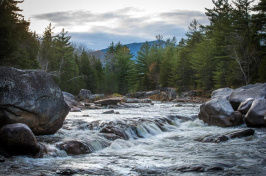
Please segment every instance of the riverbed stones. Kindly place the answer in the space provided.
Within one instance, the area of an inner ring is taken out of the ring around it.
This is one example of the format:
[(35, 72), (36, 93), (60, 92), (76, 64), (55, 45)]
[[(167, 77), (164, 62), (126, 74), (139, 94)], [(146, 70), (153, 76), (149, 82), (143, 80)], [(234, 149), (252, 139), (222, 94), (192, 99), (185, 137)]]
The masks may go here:
[(0, 67), (0, 127), (3, 127), (4, 125), (16, 123), (23, 123), (30, 127), (34, 134), (39, 135), (52, 134), (59, 130), (62, 126), (64, 120), (70, 109), (64, 100), (63, 94), (60, 89), (46, 72), (39, 70), (23, 70), (17, 69), (10, 67)]
[(245, 86), (239, 88), (234, 90), (230, 95), (229, 97), (229, 101), (232, 105), (232, 107), (236, 110), (237, 110), (241, 102), (242, 102), (250, 98), (259, 99), (265, 99), (266, 97), (266, 83), (262, 84), (260, 83), (256, 83), (258, 84), (252, 84)]
[(8, 124), (1, 128), (0, 133), (0, 138), (1, 142), (6, 150), (12, 154), (17, 155), (34, 155), (38, 153), (40, 149), (40, 147), (38, 143), (36, 138), (31, 130), (27, 125), (21, 123), (18, 123), (14, 124)]
[(94, 102), (94, 104), (98, 104), (102, 106), (113, 105), (118, 105), (116, 104), (121, 103), (122, 98), (109, 98), (107, 99), (102, 99)]
[(266, 99), (256, 99), (258, 100), (254, 100), (249, 110), (244, 119), (244, 120), (247, 125), (247, 126), (254, 127), (262, 127), (266, 126), (264, 121), (266, 110)]
[(214, 125), (222, 127), (228, 127), (232, 126), (241, 125), (243, 122), (242, 116), (236, 116), (234, 111), (229, 101), (228, 100), (223, 98), (218, 97), (213, 99), (201, 105), (200, 108), (199, 119), (203, 120), (204, 122), (209, 124), (210, 125)]
[(89, 99), (91, 95), (91, 91), (86, 89), (81, 89), (78, 95), (78, 98), (81, 99)]

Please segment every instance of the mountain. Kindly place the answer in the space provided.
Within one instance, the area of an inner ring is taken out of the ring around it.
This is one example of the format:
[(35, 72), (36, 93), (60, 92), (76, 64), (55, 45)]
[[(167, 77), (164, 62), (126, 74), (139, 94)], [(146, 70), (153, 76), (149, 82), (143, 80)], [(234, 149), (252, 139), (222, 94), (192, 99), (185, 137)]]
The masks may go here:
[[(135, 43), (125, 44), (125, 46), (127, 46), (130, 50), (133, 55), (133, 56), (132, 60), (136, 60), (137, 54), (140, 49), (140, 47), (146, 42), (143, 42), (139, 43)], [(104, 49), (96, 51), (89, 53), (92, 55), (90, 56), (94, 56), (99, 59), (100, 59), (104, 66), (105, 64), (104, 56), (107, 51), (107, 47), (106, 49)], [(157, 41), (151, 41), (148, 43), (152, 45), (154, 43), (159, 42)]]

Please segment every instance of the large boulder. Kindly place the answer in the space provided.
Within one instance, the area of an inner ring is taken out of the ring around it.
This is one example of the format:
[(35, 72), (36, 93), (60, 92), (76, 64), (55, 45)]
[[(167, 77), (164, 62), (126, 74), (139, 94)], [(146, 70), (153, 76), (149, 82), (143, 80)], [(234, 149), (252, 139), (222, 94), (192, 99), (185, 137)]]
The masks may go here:
[(167, 97), (165, 97), (169, 100), (172, 100), (176, 98), (177, 95), (176, 90), (175, 88), (167, 87), (163, 89), (165, 92)]
[(221, 88), (216, 90), (212, 92), (211, 96), (212, 100), (214, 98), (218, 98), (218, 97), (226, 99), (228, 99), (230, 95), (233, 91), (233, 89), (226, 87), (228, 88)]
[(40, 147), (38, 143), (36, 138), (31, 130), (27, 125), (19, 123), (15, 123), (17, 124), (12, 124), (6, 125), (0, 129), (0, 139), (2, 144), (6, 150), (12, 154), (17, 155), (35, 155), (40, 151)]
[(86, 89), (81, 89), (78, 96), (80, 99), (89, 99), (91, 95), (91, 91)]
[(264, 99), (266, 98), (266, 83), (263, 84), (259, 83), (257, 84), (252, 84), (245, 86), (239, 88), (234, 90), (229, 97), (229, 100), (235, 110), (237, 110), (241, 102), (242, 102), (248, 99), (248, 98), (261, 99), (261, 98)]
[(227, 127), (239, 125), (243, 123), (243, 119), (242, 116), (236, 115), (230, 103), (227, 99), (221, 98), (215, 98), (206, 102), (200, 106), (199, 120), (200, 119), (204, 121), (204, 122), (210, 124), (208, 125), (213, 125), (223, 127)]
[(63, 95), (60, 89), (46, 72), (39, 70), (21, 70), (9, 67), (0, 67), (0, 127), (1, 127), (7, 124), (19, 123), (23, 123), (30, 127), (33, 132), (38, 135), (48, 134), (52, 134), (62, 127), (64, 120), (70, 109), (68, 105), (65, 103)]
[(266, 126), (264, 122), (264, 118), (266, 111), (266, 99), (256, 99), (258, 100), (254, 100), (249, 110), (244, 119), (245, 122), (247, 126), (254, 127), (262, 127)]

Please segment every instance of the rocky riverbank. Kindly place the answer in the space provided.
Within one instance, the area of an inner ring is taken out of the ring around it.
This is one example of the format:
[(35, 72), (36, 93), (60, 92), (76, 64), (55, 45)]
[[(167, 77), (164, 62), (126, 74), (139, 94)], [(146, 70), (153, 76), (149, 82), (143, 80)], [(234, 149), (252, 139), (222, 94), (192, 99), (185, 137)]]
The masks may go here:
[[(221, 172), (227, 174), (250, 174), (254, 172), (259, 175), (266, 172), (265, 163), (265, 142), (266, 137), (265, 128), (253, 128), (257, 127), (265, 127), (265, 111), (266, 83), (245, 86), (234, 90), (227, 88), (219, 89), (213, 92), (210, 100), (202, 104), (188, 101), (198, 96), (194, 91), (177, 96), (173, 88), (166, 88), (160, 91), (141, 92), (123, 97), (100, 98), (100, 94), (93, 94), (88, 90), (83, 89), (77, 98), (69, 93), (61, 91), (46, 72), (30, 70), (21, 70), (5, 67), (0, 67), (0, 122), (1, 126), (0, 133), (0, 162), (4, 162), (0, 166), (1, 173), (6, 175), (11, 173), (15, 175), (35, 175), (40, 172), (44, 175), (73, 175), (77, 174), (112, 175), (143, 175), (156, 174), (163, 175), (167, 174), (174, 175), (189, 172), (192, 176), (202, 171), (206, 175)], [(153, 101), (153, 97), (164, 97), (165, 103)]]

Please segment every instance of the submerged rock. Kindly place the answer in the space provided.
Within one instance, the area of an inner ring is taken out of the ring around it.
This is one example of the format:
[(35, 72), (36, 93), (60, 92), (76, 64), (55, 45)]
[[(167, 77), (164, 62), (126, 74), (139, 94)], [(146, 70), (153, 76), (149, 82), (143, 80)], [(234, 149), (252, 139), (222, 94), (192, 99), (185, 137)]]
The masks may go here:
[(40, 147), (38, 143), (36, 138), (31, 130), (27, 125), (19, 123), (15, 123), (17, 124), (12, 124), (6, 125), (0, 129), (0, 139), (5, 149), (12, 154), (17, 155), (35, 155), (40, 151)]
[(266, 97), (266, 83), (263, 84), (259, 83), (257, 84), (252, 84), (245, 86), (239, 88), (234, 90), (229, 97), (229, 100), (232, 105), (232, 107), (236, 110), (237, 110), (241, 102), (242, 102), (250, 98), (259, 99), (265, 99)]
[(218, 97), (210, 100), (201, 105), (200, 108), (199, 119), (203, 120), (204, 122), (210, 124), (208, 125), (213, 125), (222, 127), (226, 127), (235, 126), (243, 124), (243, 120), (242, 116), (236, 115), (230, 103), (227, 99), (221, 98)]
[(114, 110), (108, 110), (110, 111), (106, 111), (101, 114), (114, 114), (115, 113)]
[(67, 154), (72, 155), (82, 154), (91, 153), (91, 151), (89, 147), (84, 143), (80, 141), (78, 141), (70, 140), (72, 141), (68, 141), (58, 144), (57, 147), (62, 150), (65, 150)]
[(100, 130), (100, 133), (112, 133), (126, 140), (128, 139), (128, 137), (124, 131), (124, 130), (119, 127), (117, 127), (108, 125), (106, 126)]
[(53, 134), (62, 127), (64, 120), (70, 109), (64, 100), (63, 94), (60, 89), (46, 72), (38, 70), (21, 70), (9, 67), (0, 67), (0, 127), (1, 127), (7, 124), (19, 123), (23, 123), (30, 127), (34, 134), (40, 135), (49, 134)]
[(264, 117), (266, 112), (266, 99), (256, 99), (258, 100), (254, 100), (249, 110), (244, 119), (245, 122), (247, 126), (254, 127), (261, 127), (266, 126), (264, 121)]

